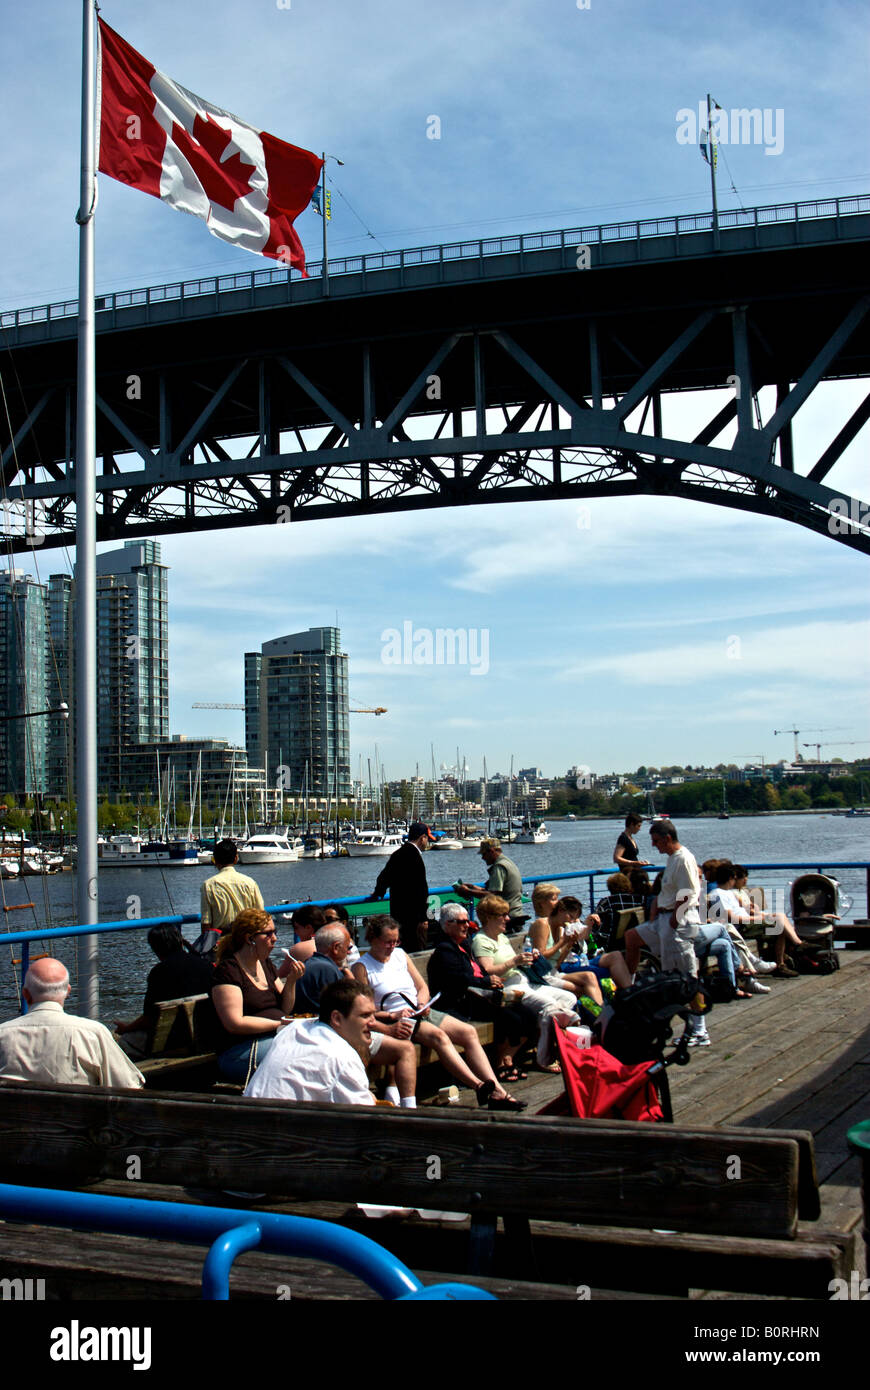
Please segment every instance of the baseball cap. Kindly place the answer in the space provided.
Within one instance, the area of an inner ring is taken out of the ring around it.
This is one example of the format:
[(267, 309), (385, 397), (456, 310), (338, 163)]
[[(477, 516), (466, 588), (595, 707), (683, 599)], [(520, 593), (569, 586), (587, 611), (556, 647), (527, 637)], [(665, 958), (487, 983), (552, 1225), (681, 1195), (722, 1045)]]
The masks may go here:
[(436, 838), (427, 825), (421, 822), (413, 822), (408, 831), (408, 840), (415, 840), (425, 835), (429, 840), (434, 841)]

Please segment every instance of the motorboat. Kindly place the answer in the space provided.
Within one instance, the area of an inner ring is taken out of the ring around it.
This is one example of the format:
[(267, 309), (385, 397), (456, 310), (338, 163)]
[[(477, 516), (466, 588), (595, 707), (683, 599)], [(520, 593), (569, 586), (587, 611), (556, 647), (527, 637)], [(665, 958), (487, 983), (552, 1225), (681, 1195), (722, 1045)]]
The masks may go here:
[(299, 857), (299, 851), (286, 834), (265, 833), (252, 835), (239, 847), (238, 856), (240, 864), (294, 863)]
[(97, 844), (98, 864), (101, 869), (113, 866), (132, 867), (140, 861), (142, 848), (146, 842), (139, 835), (119, 834), (107, 840), (100, 839)]
[(430, 850), (462, 850), (464, 846), (462, 840), (442, 834), (430, 845)]
[(142, 844), (140, 853), (135, 860), (127, 860), (130, 867), (194, 867), (199, 865), (199, 853), (197, 845), (192, 841), (184, 839), (146, 841)]
[(32, 875), (37, 876), (57, 873), (63, 867), (63, 855), (46, 850), (28, 840), (22, 838), (14, 843), (10, 841), (4, 848), (4, 863), (15, 865), (15, 870), (2, 876), (9, 877)]
[(360, 831), (355, 838), (344, 842), (344, 846), (348, 855), (352, 857), (388, 857), (401, 847), (403, 841), (401, 835), (396, 832), (387, 832), (376, 830)]
[(543, 822), (537, 825), (526, 822), (514, 837), (514, 843), (521, 844), (543, 844), (548, 842), (550, 838), (550, 833)]

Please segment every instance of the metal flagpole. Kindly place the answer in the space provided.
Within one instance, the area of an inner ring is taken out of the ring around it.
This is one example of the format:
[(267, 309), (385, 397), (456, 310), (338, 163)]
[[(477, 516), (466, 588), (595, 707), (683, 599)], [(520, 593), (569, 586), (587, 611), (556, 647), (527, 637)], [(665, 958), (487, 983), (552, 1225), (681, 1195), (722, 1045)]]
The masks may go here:
[(708, 144), (710, 172), (711, 176), (713, 229), (713, 250), (720, 250), (720, 241), (716, 181), (716, 172), (717, 146), (714, 142), (712, 123), (712, 109), (715, 104), (708, 92), (707, 97)]
[[(83, 0), (81, 159), (80, 207), (76, 217), (80, 232), (79, 257), (76, 455), (76, 786), (77, 815), (77, 902), (79, 921), (84, 925), (96, 924), (98, 917), (97, 839), (96, 590), (94, 225), (96, 197), (95, 140), (96, 109), (95, 88), (95, 12), (93, 0)], [(88, 935), (81, 938), (79, 962), (79, 1007), (84, 1016), (97, 1018), (99, 1009), (98, 936)]]

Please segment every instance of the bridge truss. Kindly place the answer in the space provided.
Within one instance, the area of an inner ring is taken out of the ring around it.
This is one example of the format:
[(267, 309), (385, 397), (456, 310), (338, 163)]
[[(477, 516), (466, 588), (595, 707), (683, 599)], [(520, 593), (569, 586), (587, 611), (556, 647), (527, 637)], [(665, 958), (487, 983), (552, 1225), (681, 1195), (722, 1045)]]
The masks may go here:
[[(870, 417), (870, 393), (846, 420), (832, 422), (830, 442), (804, 473), (796, 471), (792, 432), (797, 413), (823, 381), (870, 376), (870, 288), (866, 268), (870, 218), (854, 218), (846, 234), (815, 221), (811, 234), (759, 239), (757, 209), (754, 242), (726, 233), (714, 258), (700, 232), (690, 253), (665, 236), (655, 253), (629, 258), (590, 238), (590, 269), (581, 269), (575, 244), (495, 254), (463, 277), (449, 273), (389, 283), (376, 271), (346, 289), (332, 276), (329, 299), (315, 283), (283, 294), (195, 304), (189, 296), (162, 316), (114, 306), (98, 340), (98, 536), (100, 540), (448, 506), (645, 494), (686, 498), (787, 520), (870, 554), (870, 506), (829, 486), (830, 472)], [(4, 532), (13, 551), (74, 541), (74, 364), (70, 338), (22, 335), (12, 356), (16, 376), (3, 371), (10, 433), (2, 453)], [(679, 395), (724, 387), (704, 426), (681, 438)]]

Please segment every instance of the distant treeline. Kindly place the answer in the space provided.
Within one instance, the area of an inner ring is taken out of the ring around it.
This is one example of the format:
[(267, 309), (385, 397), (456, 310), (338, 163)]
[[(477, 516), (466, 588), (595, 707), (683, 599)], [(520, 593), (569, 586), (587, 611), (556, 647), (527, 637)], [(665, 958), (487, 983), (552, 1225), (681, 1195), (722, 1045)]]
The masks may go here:
[[(865, 778), (858, 776), (832, 777), (810, 773), (804, 780), (775, 783), (769, 781), (725, 782), (727, 810), (732, 812), (847, 808), (864, 803), (870, 789), (870, 774)], [(685, 816), (720, 813), (723, 807), (723, 779), (707, 779), (661, 788), (655, 792), (655, 810)], [(631, 808), (646, 812), (646, 796), (621, 793), (609, 796), (590, 790), (579, 791), (566, 788), (564, 792), (552, 792), (549, 811), (554, 815), (579, 814), (601, 815), (624, 814)]]

